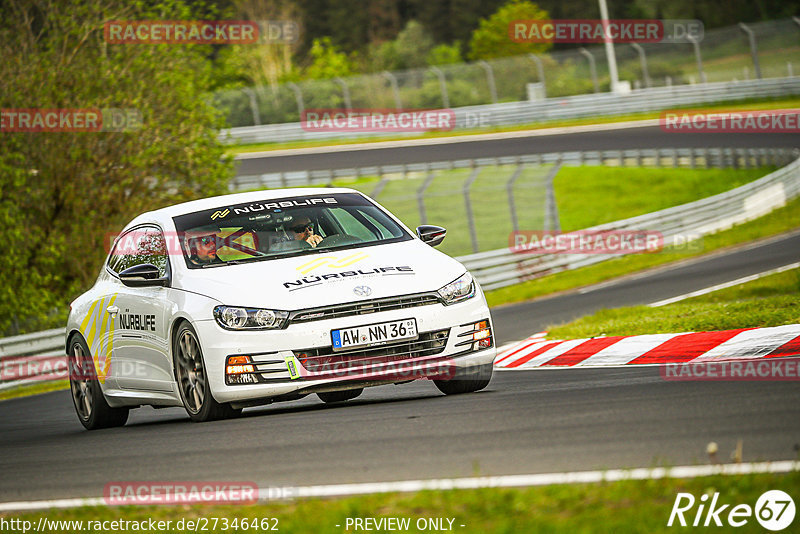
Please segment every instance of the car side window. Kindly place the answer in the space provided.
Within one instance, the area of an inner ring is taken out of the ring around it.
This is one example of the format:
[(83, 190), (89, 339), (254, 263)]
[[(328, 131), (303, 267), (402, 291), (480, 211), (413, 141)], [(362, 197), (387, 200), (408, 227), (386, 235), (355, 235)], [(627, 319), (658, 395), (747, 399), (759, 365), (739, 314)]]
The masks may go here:
[(163, 277), (167, 275), (168, 262), (166, 244), (163, 234), (159, 228), (149, 226), (136, 228), (122, 235), (115, 245), (109, 258), (108, 267), (117, 274), (131, 267), (142, 264), (149, 263), (159, 268), (159, 276)]

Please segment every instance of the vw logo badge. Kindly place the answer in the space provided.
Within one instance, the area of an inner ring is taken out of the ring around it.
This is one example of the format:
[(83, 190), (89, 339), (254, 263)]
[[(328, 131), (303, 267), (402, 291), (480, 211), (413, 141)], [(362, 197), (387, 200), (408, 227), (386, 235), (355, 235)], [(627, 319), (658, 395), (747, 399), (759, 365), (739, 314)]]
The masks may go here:
[(362, 286), (356, 286), (353, 290), (354, 294), (358, 296), (366, 297), (372, 294), (372, 290), (370, 287), (365, 285), (360, 285)]

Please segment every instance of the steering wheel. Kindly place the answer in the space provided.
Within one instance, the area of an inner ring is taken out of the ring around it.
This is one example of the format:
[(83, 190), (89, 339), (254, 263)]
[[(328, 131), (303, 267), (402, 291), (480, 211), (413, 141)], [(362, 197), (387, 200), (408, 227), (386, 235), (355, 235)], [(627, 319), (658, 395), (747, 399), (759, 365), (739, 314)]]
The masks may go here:
[(322, 241), (316, 247), (331, 246), (335, 246), (363, 242), (360, 238), (350, 235), (346, 234), (333, 234), (322, 239)]

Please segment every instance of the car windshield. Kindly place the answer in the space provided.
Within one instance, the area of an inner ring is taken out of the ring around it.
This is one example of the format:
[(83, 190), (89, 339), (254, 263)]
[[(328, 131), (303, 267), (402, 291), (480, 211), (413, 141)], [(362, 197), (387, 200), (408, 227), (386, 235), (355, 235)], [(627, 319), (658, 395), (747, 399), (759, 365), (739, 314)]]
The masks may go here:
[(413, 238), (389, 216), (363, 196), (355, 193), (322, 194), (289, 197), (235, 205), (226, 205), (207, 210), (173, 217), (187, 264), (191, 268), (218, 266), (307, 254), (322, 250), (353, 248), (408, 240)]

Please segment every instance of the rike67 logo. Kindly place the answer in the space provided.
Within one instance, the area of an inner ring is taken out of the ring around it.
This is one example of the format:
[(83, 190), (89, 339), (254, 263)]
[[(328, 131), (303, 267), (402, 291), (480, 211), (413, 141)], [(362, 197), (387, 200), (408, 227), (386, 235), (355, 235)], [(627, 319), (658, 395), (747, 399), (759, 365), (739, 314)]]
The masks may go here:
[(716, 492), (712, 495), (704, 494), (698, 500), (691, 493), (678, 493), (670, 514), (667, 526), (720, 527), (724, 526), (739, 527), (746, 525), (754, 517), (763, 528), (772, 531), (782, 531), (792, 524), (796, 513), (795, 503), (788, 494), (780, 490), (768, 490), (760, 496), (753, 507), (747, 504), (740, 504), (732, 505), (728, 503), (723, 504), (719, 499), (720, 495)]

